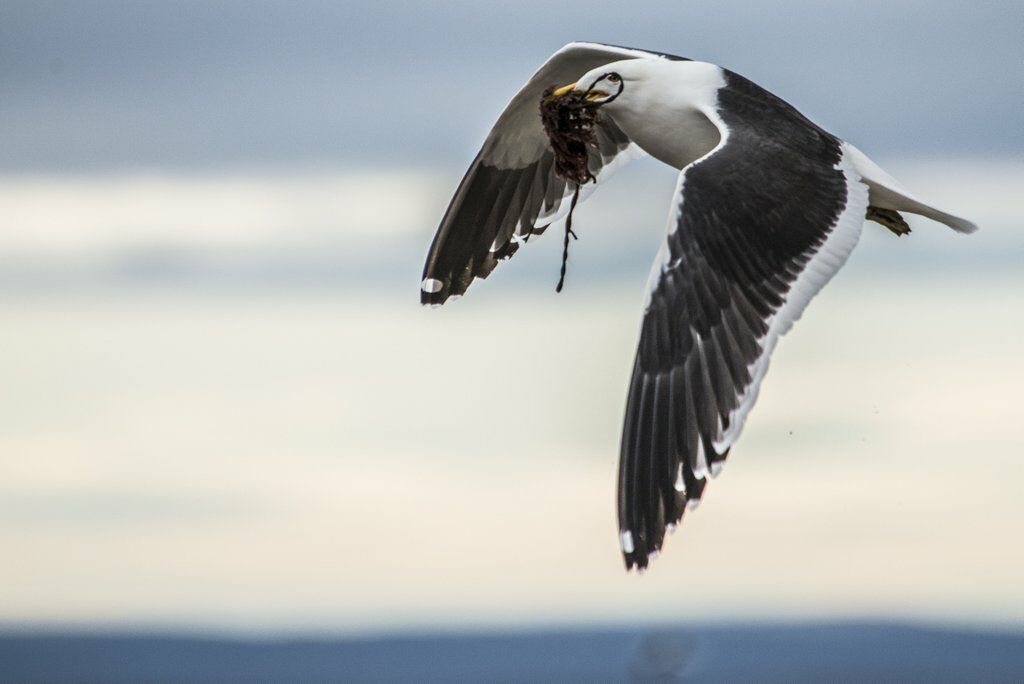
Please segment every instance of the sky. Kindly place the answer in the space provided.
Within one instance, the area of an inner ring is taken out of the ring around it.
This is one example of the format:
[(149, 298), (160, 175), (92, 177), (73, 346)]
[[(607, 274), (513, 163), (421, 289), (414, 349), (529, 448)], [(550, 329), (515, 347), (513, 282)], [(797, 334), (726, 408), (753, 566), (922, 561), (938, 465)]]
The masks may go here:
[[(585, 2), (74, 2), (6, 0), (0, 4), (0, 487), (0, 546), (13, 561), (0, 565), (0, 628), (85, 626), (286, 631), (365, 631), (623, 622), (875, 618), (1017, 627), (1024, 622), (1021, 467), (1019, 340), (1024, 336), (1023, 199), (1024, 12), (1018, 2)], [(619, 430), (649, 265), (662, 240), (675, 171), (650, 159), (633, 163), (577, 210), (566, 290), (555, 296), (561, 246), (557, 226), (455, 302), (436, 311), (417, 304), (422, 259), (452, 191), (503, 104), (552, 51), (579, 38), (664, 50), (725, 65), (761, 83), (873, 157), (922, 198), (980, 224), (971, 237), (911, 216), (912, 235), (900, 239), (871, 223), (849, 262), (780, 345), (743, 437), (706, 497), (643, 579), (621, 571), (613, 497)]]
[(1024, 621), (1024, 548), (1019, 542), (1024, 506), (1018, 396), (1024, 373), (1018, 358), (1023, 327), (1020, 276), (956, 272), (949, 278), (864, 273), (871, 254), (858, 252), (776, 350), (760, 399), (724, 469), (645, 575), (625, 572), (619, 555), (614, 500), (618, 438), (639, 317), (643, 275), (584, 287), (572, 279), (561, 296), (478, 289), (452, 307), (423, 309), (408, 297), (368, 291), (311, 294), (196, 292), (190, 289), (0, 297), (0, 378), (0, 539), (8, 561), (0, 565), (0, 630), (16, 625), (283, 632), (361, 632), (626, 623), (873, 619), (1020, 629)]
[(1011, 0), (969, 3), (941, 0), (867, 0), (859, 2), (623, 2), (594, 0), (583, 5), (526, 0), (514, 3), (453, 1), (427, 2), (170, 2), (7, 0), (0, 9), (0, 171), (62, 173), (152, 169), (236, 169), (240, 167), (460, 165), (470, 158), (503, 104), (549, 54), (571, 40), (593, 40), (662, 50), (731, 67), (791, 101), (814, 120), (875, 156), (1014, 156), (1024, 152), (1024, 136), (1019, 113), (1024, 102), (1024, 50), (1019, 39), (1024, 23), (1019, 3)]

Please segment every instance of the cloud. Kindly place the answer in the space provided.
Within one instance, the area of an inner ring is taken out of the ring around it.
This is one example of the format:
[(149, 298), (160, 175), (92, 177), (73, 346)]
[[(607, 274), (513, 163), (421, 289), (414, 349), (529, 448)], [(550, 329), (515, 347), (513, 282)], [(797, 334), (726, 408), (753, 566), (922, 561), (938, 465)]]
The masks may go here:
[(412, 170), (308, 173), (172, 174), (143, 173), (108, 176), (0, 176), (0, 214), (4, 228), (0, 233), (0, 252), (8, 258), (54, 256), (97, 257), (133, 249), (157, 248), (161, 249), (226, 250), (241, 248), (281, 248), (338, 244), (357, 247), (376, 240), (384, 242), (431, 221), (440, 208), (438, 199), (446, 190), (435, 174)]

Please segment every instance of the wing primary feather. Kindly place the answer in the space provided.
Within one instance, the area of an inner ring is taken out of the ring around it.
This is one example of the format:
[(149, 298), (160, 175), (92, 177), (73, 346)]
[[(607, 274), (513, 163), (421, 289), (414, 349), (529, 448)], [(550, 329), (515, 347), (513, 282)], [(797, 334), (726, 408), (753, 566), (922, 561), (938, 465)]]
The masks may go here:
[[(635, 466), (644, 416), (644, 391), (647, 380), (639, 367), (639, 359), (637, 359), (631, 381), (620, 455), (618, 486), (618, 514), (620, 535), (629, 535), (630, 539), (637, 537), (635, 515), (636, 509), (633, 505), (633, 491), (636, 481)], [(635, 545), (631, 544), (632, 548), (623, 550), (627, 568), (632, 568)]]
[(644, 373), (637, 448), (633, 451), (631, 458), (633, 462), (631, 482), (632, 486), (630, 502), (633, 512), (632, 520), (634, 537), (636, 545), (634, 560), (638, 565), (646, 558), (648, 551), (648, 532), (646, 524), (646, 504), (642, 493), (644, 487), (648, 484), (649, 460), (647, 456), (651, 449), (652, 430), (654, 421), (654, 400), (653, 383), (649, 374)]
[(655, 398), (652, 425), (652, 437), (649, 455), (649, 467), (647, 487), (644, 493), (647, 498), (647, 513), (648, 553), (655, 552), (660, 548), (664, 531), (665, 519), (665, 511), (662, 493), (666, 478), (664, 462), (669, 458), (668, 436), (668, 384), (664, 375), (658, 374), (655, 379), (654, 392)]

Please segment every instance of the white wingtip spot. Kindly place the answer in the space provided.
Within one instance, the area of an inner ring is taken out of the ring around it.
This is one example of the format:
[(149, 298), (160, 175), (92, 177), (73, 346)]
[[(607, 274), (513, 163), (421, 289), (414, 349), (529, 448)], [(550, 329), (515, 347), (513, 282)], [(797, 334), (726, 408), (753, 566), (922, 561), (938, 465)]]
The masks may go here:
[(700, 499), (692, 498), (687, 500), (686, 506), (688, 510), (695, 510), (700, 505), (701, 501)]
[(656, 550), (652, 550), (648, 555), (648, 558), (649, 562), (652, 561), (656, 560), (659, 556), (660, 554), (659, 550), (655, 549)]
[[(708, 474), (708, 467), (707, 456), (705, 452), (703, 440), (698, 436), (696, 448), (697, 457), (695, 466), (693, 468), (693, 473), (696, 478), (701, 480), (706, 478)], [(701, 344), (699, 336), (694, 330), (692, 334), (699, 348)]]
[(683, 474), (683, 465), (681, 462), (678, 467), (677, 477), (674, 484), (675, 491), (685, 494), (686, 488), (684, 479)]
[(422, 281), (421, 286), (422, 291), (432, 294), (440, 291), (443, 287), (442, 281), (434, 278), (427, 278)]
[(713, 462), (710, 466), (710, 474), (712, 478), (717, 477), (722, 471), (724, 467), (724, 463), (722, 460), (717, 462)]
[(666, 526), (666, 531), (670, 534), (674, 534), (678, 526), (674, 523), (668, 523)]
[(620, 544), (623, 552), (628, 554), (633, 552), (635, 548), (631, 531), (627, 530), (621, 532), (620, 537)]

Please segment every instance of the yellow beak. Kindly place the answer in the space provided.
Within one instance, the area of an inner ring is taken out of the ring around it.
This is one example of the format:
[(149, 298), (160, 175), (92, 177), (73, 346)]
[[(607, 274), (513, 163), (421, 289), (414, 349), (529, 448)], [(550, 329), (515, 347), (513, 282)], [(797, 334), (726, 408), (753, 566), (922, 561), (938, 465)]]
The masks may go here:
[[(574, 90), (574, 89), (579, 82), (559, 87), (551, 93), (550, 97), (555, 98), (560, 97), (569, 93)], [(608, 93), (600, 90), (592, 90), (587, 93), (586, 98), (587, 100), (592, 101), (600, 100), (603, 98), (608, 97)]]
[(577, 83), (572, 83), (558, 88), (552, 92), (552, 97), (559, 97), (566, 94), (574, 89)]

